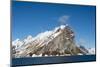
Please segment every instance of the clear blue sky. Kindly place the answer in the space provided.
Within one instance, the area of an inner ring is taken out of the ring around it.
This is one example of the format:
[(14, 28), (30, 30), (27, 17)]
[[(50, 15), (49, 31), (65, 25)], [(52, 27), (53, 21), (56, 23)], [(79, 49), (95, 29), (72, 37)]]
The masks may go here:
[(58, 21), (60, 17), (66, 15), (70, 17), (69, 20), (68, 24), (72, 27), (75, 32), (76, 38), (77, 43), (80, 39), (86, 42), (85, 43), (84, 45), (87, 47), (94, 47), (95, 45), (95, 6), (83, 6), (73, 5), (53, 4), (34, 3), (28, 2), (13, 2), (12, 5), (12, 39), (15, 40), (17, 38), (22, 39), (29, 35), (36, 36), (38, 33), (43, 32), (47, 30), (51, 30), (58, 26), (59, 26), (60, 23)]

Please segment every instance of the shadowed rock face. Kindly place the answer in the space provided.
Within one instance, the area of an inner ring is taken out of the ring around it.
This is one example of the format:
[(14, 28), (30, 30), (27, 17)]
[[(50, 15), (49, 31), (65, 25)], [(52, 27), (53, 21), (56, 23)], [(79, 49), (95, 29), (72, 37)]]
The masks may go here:
[(49, 55), (47, 56), (52, 56), (50, 55), (54, 56), (59, 55), (57, 56), (64, 55), (68, 55), (66, 54), (74, 55), (78, 55), (78, 53), (85, 54), (86, 54), (86, 51), (83, 51), (78, 47), (77, 46), (75, 43), (74, 38), (75, 38), (75, 34), (74, 33), (69, 26), (63, 25), (60, 27), (55, 31), (52, 31), (54, 32), (45, 38), (43, 38), (39, 40), (37, 39), (39, 38), (35, 39), (29, 43), (28, 43), (24, 46), (20, 47), (24, 49), (19, 49), (15, 50), (20, 52), (14, 54), (16, 58), (17, 57), (26, 57), (31, 56), (35, 54), (36, 55), (41, 55), (42, 53), (42, 56)]

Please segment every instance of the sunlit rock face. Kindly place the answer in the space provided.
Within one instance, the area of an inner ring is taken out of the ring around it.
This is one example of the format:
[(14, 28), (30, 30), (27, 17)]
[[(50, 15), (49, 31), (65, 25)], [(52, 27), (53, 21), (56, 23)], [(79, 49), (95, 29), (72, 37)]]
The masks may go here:
[[(24, 57), (34, 57), (49, 56), (66, 56), (77, 55), (81, 55), (86, 54), (84, 55), (88, 54), (88, 51), (86, 51), (78, 47), (75, 42), (75, 35), (72, 29), (67, 25), (62, 25), (58, 27), (57, 27), (53, 30), (44, 32), (39, 34), (35, 37), (30, 36), (30, 35), (25, 39), (21, 41), (18, 41), (20, 40), (17, 41), (21, 43), (13, 43), (13, 47), (12, 46), (13, 50), (13, 57), (17, 58)], [(16, 48), (14, 48), (15, 45)]]

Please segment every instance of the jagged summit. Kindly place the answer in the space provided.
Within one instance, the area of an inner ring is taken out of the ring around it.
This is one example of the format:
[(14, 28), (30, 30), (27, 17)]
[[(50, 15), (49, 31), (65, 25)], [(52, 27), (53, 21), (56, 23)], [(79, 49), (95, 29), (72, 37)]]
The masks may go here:
[(29, 57), (32, 56), (30, 57), (39, 56), (41, 55), (42, 56), (47, 56), (45, 55), (50, 56), (55, 56), (60, 55), (58, 56), (62, 55), (66, 56), (71, 55), (86, 54), (84, 55), (88, 54), (88, 51), (85, 50), (77, 46), (74, 40), (75, 36), (74, 31), (68, 26), (70, 25), (65, 24), (67, 25), (62, 25), (58, 27), (57, 27), (54, 29), (50, 31), (46, 31), (42, 33), (39, 33), (37, 36), (33, 37), (30, 35), (25, 39), (23, 40), (22, 41), (18, 39), (12, 42), (12, 45), (16, 47), (13, 47), (13, 57), (18, 57), (16, 58), (21, 57)]

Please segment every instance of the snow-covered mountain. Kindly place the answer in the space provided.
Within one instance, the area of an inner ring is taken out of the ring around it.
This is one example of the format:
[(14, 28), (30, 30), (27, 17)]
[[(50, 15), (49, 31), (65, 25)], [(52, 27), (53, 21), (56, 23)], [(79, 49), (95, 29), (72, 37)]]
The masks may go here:
[(84, 48), (78, 47), (75, 42), (75, 35), (72, 29), (67, 25), (62, 25), (58, 27), (57, 26), (54, 30), (48, 31), (46, 31), (42, 33), (39, 33), (37, 36), (33, 37), (30, 35), (26, 38), (24, 40), (16, 39), (16, 40), (12, 42), (13, 57), (19, 58), (20, 57), (28, 57), (32, 56), (30, 57), (39, 56), (55, 56), (60, 55), (58, 56), (62, 55), (61, 56), (63, 55), (65, 56), (74, 55), (84, 55), (82, 54), (86, 55), (90, 53), (89, 52), (92, 53), (93, 53), (93, 51), (91, 52), (91, 49), (90, 51)]

